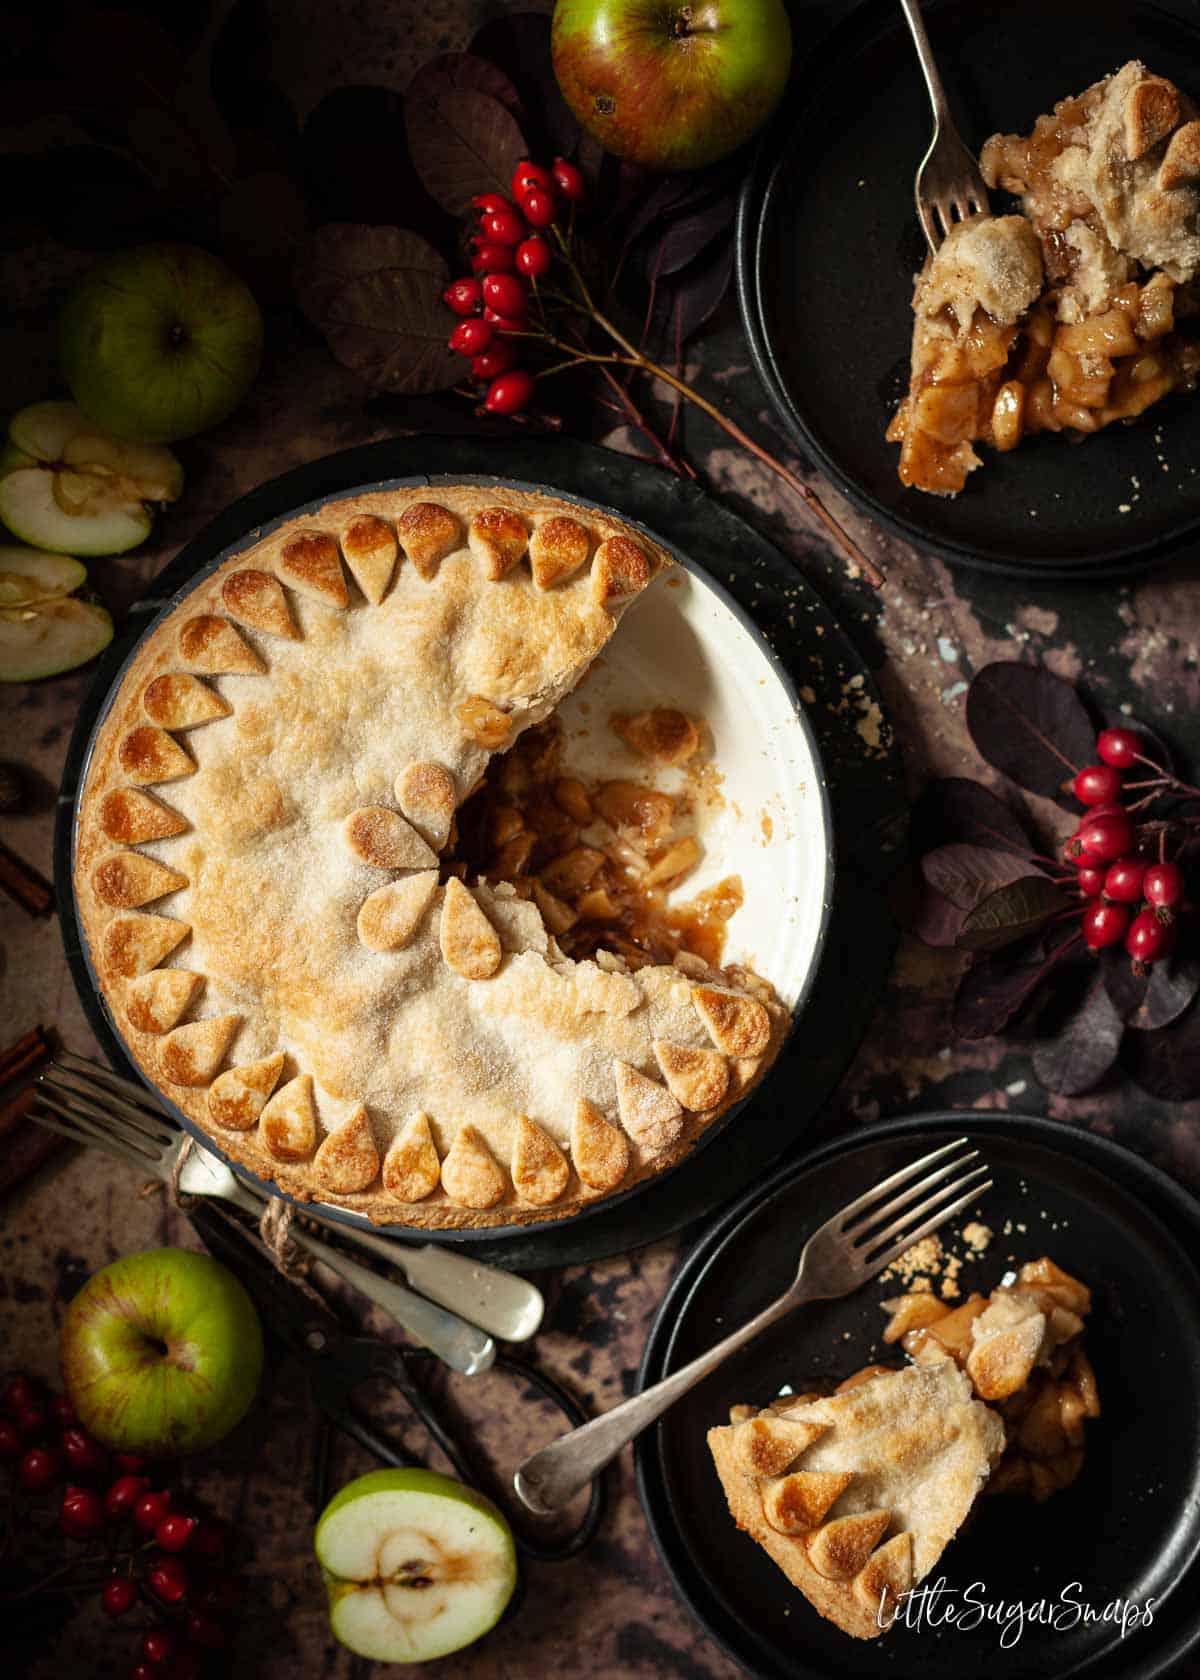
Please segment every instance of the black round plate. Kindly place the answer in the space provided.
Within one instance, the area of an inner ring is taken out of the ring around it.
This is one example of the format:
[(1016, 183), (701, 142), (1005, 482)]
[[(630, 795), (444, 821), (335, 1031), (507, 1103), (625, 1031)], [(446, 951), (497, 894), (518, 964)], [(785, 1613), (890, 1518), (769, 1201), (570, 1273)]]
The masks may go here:
[(933, 1572), (960, 1594), (971, 1586), (990, 1603), (1033, 1605), (1078, 1581), (1074, 1596), (1100, 1610), (1115, 1600), (1156, 1603), (1152, 1625), (1125, 1634), (1110, 1620), (1057, 1628), (1030, 1622), (1006, 1650), (997, 1625), (898, 1628), (881, 1641), (855, 1642), (819, 1618), (755, 1543), (735, 1531), (704, 1440), (708, 1428), (727, 1419), (730, 1404), (771, 1399), (784, 1383), (839, 1378), (874, 1359), (895, 1362), (879, 1338), (888, 1286), (875, 1282), (845, 1300), (807, 1307), (757, 1340), (676, 1405), (637, 1449), (639, 1487), (656, 1542), (681, 1594), (711, 1634), (748, 1672), (765, 1680), (889, 1675), (954, 1680), (977, 1669), (1003, 1680), (1081, 1673), (1141, 1680), (1161, 1674), (1200, 1638), (1200, 1278), (1190, 1258), (1200, 1237), (1200, 1205), (1139, 1157), (1087, 1132), (1038, 1119), (959, 1112), (907, 1117), (822, 1148), (734, 1207), (691, 1252), (654, 1321), (638, 1388), (669, 1374), (788, 1287), (805, 1236), (869, 1185), (952, 1136), (965, 1133), (983, 1150), (995, 1182), (979, 1209), (995, 1235), (987, 1251), (958, 1274), (962, 1288), (992, 1288), (1008, 1265), (1047, 1254), (1091, 1285), (1095, 1302), (1087, 1341), (1100, 1386), (1103, 1416), (1089, 1427), (1087, 1460), (1077, 1483), (1042, 1505), (1001, 1498), (987, 1501)]
[[(839, 884), (814, 987), (794, 1031), (767, 1086), (663, 1179), (585, 1215), (542, 1226), (450, 1233), (386, 1230), (399, 1239), (470, 1242), (473, 1254), (517, 1268), (583, 1263), (655, 1240), (707, 1215), (738, 1192), (801, 1133), (852, 1057), (887, 972), (895, 939), (882, 905), (881, 834), (893, 832), (903, 810), (898, 766), (890, 746), (867, 758), (843, 689), (852, 677), (870, 702), (877, 699), (871, 675), (819, 598), (767, 541), (692, 485), (612, 452), (562, 439), (498, 442), (426, 437), (365, 446), (303, 466), (239, 500), (190, 543), (153, 582), (153, 596), (135, 606), (126, 632), (103, 654), (69, 749), (61, 791), (55, 842), (55, 870), (66, 953), (84, 1010), (113, 1067), (137, 1078), (98, 995), (78, 922), (72, 883), (72, 831), (75, 794), (85, 772), (90, 742), (133, 648), (156, 616), (247, 535), (309, 503), (355, 486), (405, 478), (471, 478), (532, 482), (621, 510), (720, 581), (741, 617), (771, 639), (770, 651), (784, 681), (803, 680), (816, 694), (803, 716), (815, 730), (828, 777), (836, 830), (844, 823), (852, 841), (845, 872), (852, 885)], [(846, 1008), (829, 979), (840, 972), (849, 946), (857, 953), (854, 1008)], [(356, 1221), (330, 1208), (326, 1217)]]
[[(743, 190), (738, 233), (739, 297), (756, 366), (778, 411), (804, 448), (847, 495), (891, 531), (950, 560), (1015, 575), (1088, 580), (1127, 573), (1200, 546), (1200, 402), (1184, 397), (1169, 399), (1137, 425), (1113, 426), (1073, 447), (1064, 437), (1035, 437), (1007, 456), (990, 451), (959, 497), (946, 499), (903, 488), (897, 476), (898, 447), (884, 441), (884, 428), (907, 384), (912, 280), (925, 255), (913, 208), (913, 176), (930, 138), (930, 111), (913, 46), (895, 0), (868, 0), (799, 66), (785, 114), (769, 132)], [(1000, 6), (974, 0), (931, 0), (924, 7), (933, 46), (968, 145), (976, 148), (994, 131), (1027, 132), (1036, 117), (1134, 56), (1200, 97), (1200, 9), (1193, 0), (1007, 0)], [(993, 209), (1004, 209), (1007, 195), (995, 193)]]

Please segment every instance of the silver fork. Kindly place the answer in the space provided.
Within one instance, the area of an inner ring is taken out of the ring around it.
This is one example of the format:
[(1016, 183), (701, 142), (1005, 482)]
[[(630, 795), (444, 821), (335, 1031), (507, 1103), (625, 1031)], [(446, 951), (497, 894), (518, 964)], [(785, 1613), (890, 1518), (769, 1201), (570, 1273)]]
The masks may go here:
[(988, 193), (975, 157), (967, 148), (954, 124), (917, 0), (899, 0), (911, 32), (933, 108), (934, 128), (930, 145), (917, 170), (914, 189), (917, 214), (931, 253), (935, 253), (955, 222), (990, 212)]
[[(525, 1341), (534, 1335), (542, 1323), (545, 1304), (540, 1289), (523, 1278), (433, 1244), (402, 1244), (357, 1226), (339, 1225), (336, 1232), (341, 1238), (401, 1269), (411, 1287), (504, 1341)], [(162, 1118), (176, 1137), (175, 1123), (153, 1101), (146, 1089), (83, 1057), (62, 1050), (48, 1071), (75, 1078), (77, 1088), (94, 1100), (116, 1099), (154, 1118)], [(212, 1195), (231, 1200), (257, 1218), (265, 1199), (228, 1170), (206, 1150), (202, 1159), (212, 1164), (204, 1178), (195, 1153), (184, 1170), (201, 1189), (189, 1182), (190, 1193)], [(305, 1208), (305, 1217), (320, 1221), (319, 1207)]]
[(738, 1330), (664, 1380), (539, 1450), (521, 1465), (514, 1476), (514, 1491), (529, 1510), (542, 1515), (562, 1508), (628, 1443), (681, 1397), (755, 1337), (803, 1303), (848, 1295), (879, 1273), (908, 1248), (968, 1206), (992, 1186), (985, 1163), (967, 1170), (980, 1152), (959, 1153), (970, 1141), (961, 1137), (896, 1172), (837, 1213), (810, 1236), (801, 1253), (795, 1279), (787, 1291)]
[[(29, 1119), (78, 1143), (96, 1147), (169, 1184), (189, 1137), (156, 1111), (121, 1094), (127, 1082), (89, 1063), (86, 1077), (55, 1062), (37, 1079), (37, 1099), (27, 1112)], [(469, 1376), (488, 1369), (496, 1358), (493, 1338), (471, 1323), (398, 1283), (374, 1272), (294, 1224), (288, 1234), (305, 1250), (390, 1315), (401, 1326), (453, 1368)], [(216, 1157), (198, 1146), (183, 1160), (178, 1187), (189, 1194), (215, 1197), (258, 1217), (264, 1204)]]

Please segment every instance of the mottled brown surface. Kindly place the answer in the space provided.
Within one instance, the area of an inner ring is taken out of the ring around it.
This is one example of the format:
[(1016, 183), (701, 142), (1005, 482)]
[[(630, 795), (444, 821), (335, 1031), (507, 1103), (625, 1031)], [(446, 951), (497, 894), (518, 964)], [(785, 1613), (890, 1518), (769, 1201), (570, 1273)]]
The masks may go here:
[[(715, 490), (763, 530), (831, 597), (875, 668), (915, 785), (928, 773), (976, 773), (978, 766), (963, 727), (963, 686), (974, 669), (996, 657), (1032, 656), (1162, 727), (1184, 750), (1200, 747), (1200, 593), (1186, 564), (1125, 588), (1043, 590), (965, 575), (880, 537), (829, 494), (829, 504), (890, 571), (884, 599), (843, 581), (800, 507), (769, 473), (707, 425), (685, 424), (687, 446)], [(1200, 1184), (1200, 1113), (1159, 1104), (1120, 1083), (1087, 1100), (1047, 1099), (1018, 1046), (952, 1046), (946, 1017), (959, 966), (955, 958), (905, 940), (871, 1032), (841, 1088), (828, 1125), (847, 1129), (883, 1114), (936, 1106), (1026, 1109), (1081, 1121), (1126, 1141), (1194, 1187)], [(722, 1680), (736, 1672), (680, 1606), (649, 1542), (626, 1456), (608, 1525), (586, 1555), (566, 1565), (532, 1568), (522, 1613), (471, 1653), (435, 1670), (475, 1680), (554, 1674)], [(354, 1666), (329, 1638), (312, 1554), (308, 1479), (316, 1436), (298, 1370), (276, 1362), (260, 1412), (224, 1448), (195, 1465), (196, 1484), (236, 1520), (248, 1548), (251, 1588), (230, 1671), (276, 1680), (351, 1675)], [(242, 411), (217, 431), (182, 447), (188, 486), (142, 553), (92, 565), (95, 586), (115, 611), (131, 601), (171, 554), (235, 497), (294, 464), (404, 430), (403, 407), (368, 414), (359, 382), (298, 328), (294, 342), (277, 330), (266, 370)], [(133, 1248), (196, 1240), (158, 1192), (139, 1200), (135, 1174), (98, 1156), (66, 1152), (4, 1205), (0, 1245), (0, 1360), (52, 1376), (55, 1336), (66, 1301), (92, 1269)], [(485, 8), (458, 0), (421, 8), (419, 29), (407, 6), (284, 6), (270, 0), (278, 37), (277, 72), (306, 111), (332, 86), (359, 80), (396, 88), (429, 52), (464, 45)], [(680, 1253), (670, 1241), (624, 1258), (544, 1277), (550, 1312), (536, 1355), (597, 1409), (628, 1393), (649, 1322)], [(2, 822), (5, 841), (48, 873), (56, 787), (76, 709), (90, 679), (86, 672), (3, 694), (4, 753), (39, 772), (37, 809)], [(7, 899), (0, 903), (0, 1034), (7, 1042), (36, 1021), (54, 1026), (72, 1049), (93, 1048), (52, 921), (33, 921)], [(48, 244), (0, 257), (0, 286), (18, 308), (0, 337), (0, 411), (53, 390), (49, 322), (54, 295), (89, 256)], [(783, 450), (730, 310), (693, 356), (688, 375), (749, 428)], [(514, 1407), (502, 1378), (486, 1377), (453, 1390), (481, 1426), (496, 1463), (509, 1468), (552, 1427), (533, 1406)], [(30, 1671), (43, 1680), (124, 1673), (133, 1662), (130, 1634), (104, 1626), (89, 1608)], [(369, 1466), (361, 1454), (338, 1448), (335, 1481)]]

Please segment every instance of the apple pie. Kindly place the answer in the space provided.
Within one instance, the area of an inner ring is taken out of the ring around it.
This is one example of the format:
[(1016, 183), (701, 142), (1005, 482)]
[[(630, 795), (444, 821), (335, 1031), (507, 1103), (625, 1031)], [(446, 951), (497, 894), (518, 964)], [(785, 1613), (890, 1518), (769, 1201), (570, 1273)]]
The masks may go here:
[(986, 1298), (976, 1293), (955, 1308), (928, 1290), (914, 1290), (883, 1304), (890, 1317), (884, 1342), (899, 1342), (914, 1362), (900, 1371), (874, 1364), (852, 1375), (831, 1394), (804, 1392), (779, 1398), (765, 1408), (735, 1406), (729, 1424), (709, 1431), (708, 1442), (732, 1515), (821, 1614), (853, 1637), (872, 1638), (888, 1628), (904, 1595), (929, 1574), (984, 1492), (1028, 1493), (1039, 1501), (1071, 1483), (1083, 1464), (1085, 1420), (1100, 1415), (1095, 1377), (1081, 1344), (1090, 1302), (1088, 1289), (1045, 1258), (1028, 1264)]
[[(563, 1217), (665, 1170), (767, 1070), (789, 1018), (763, 979), (674, 942), (646, 949), (631, 914), (618, 918), (621, 937), (571, 944), (575, 923), (606, 908), (586, 898), (587, 818), (576, 789), (553, 785), (554, 847), (538, 850), (539, 836), (473, 860), (461, 848), (457, 818), (495, 757), (550, 716), (605, 646), (626, 607), (670, 564), (665, 551), (615, 517), (546, 494), (442, 484), (344, 497), (247, 540), (158, 622), (129, 663), (94, 742), (77, 814), (75, 887), (89, 952), (106, 1006), (137, 1065), (222, 1151), (297, 1198), (333, 1201), (382, 1222), (451, 1229)], [(662, 880), (676, 879), (688, 857), (678, 853)]]
[(1040, 118), (1029, 135), (995, 135), (984, 145), (979, 163), (988, 185), (1019, 197), (1021, 214), (976, 217), (956, 225), (916, 280), (910, 389), (888, 428), (887, 438), (901, 445), (899, 476), (905, 485), (939, 495), (956, 495), (981, 462), (976, 443), (1009, 452), (1028, 435), (1048, 431), (1084, 437), (1118, 421), (1131, 421), (1172, 392), (1193, 392), (1200, 376), (1200, 340), (1188, 331), (1200, 305), (1200, 119), (1190, 98), (1134, 60)]

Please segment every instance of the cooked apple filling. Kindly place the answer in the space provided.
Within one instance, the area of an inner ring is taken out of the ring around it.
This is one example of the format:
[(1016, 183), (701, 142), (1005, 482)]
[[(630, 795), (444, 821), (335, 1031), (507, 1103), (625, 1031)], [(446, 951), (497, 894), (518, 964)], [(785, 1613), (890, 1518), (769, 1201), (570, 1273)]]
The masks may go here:
[[(589, 783), (564, 772), (562, 729), (554, 720), (525, 732), (506, 756), (492, 761), (484, 782), (459, 812), (450, 868), (464, 874), (511, 883), (522, 897), (534, 899), (565, 955), (583, 959), (602, 949), (621, 956), (633, 970), (651, 963), (670, 963), (680, 950), (719, 965), (728, 921), (742, 903), (741, 879), (730, 876), (681, 905), (670, 905), (667, 896), (694, 871), (704, 852), (689, 823), (693, 801), (688, 793), (671, 794), (642, 781), (620, 779)], [(696, 722), (670, 707), (642, 714), (612, 718), (611, 727), (640, 756), (657, 765), (679, 765), (693, 756), (701, 742)]]
[(899, 1343), (917, 1364), (953, 1358), (968, 1375), (978, 1397), (998, 1411), (1006, 1427), (1006, 1448), (988, 1483), (987, 1492), (1030, 1493), (1039, 1502), (1073, 1482), (1084, 1464), (1085, 1422), (1101, 1413), (1095, 1376), (1083, 1346), (1084, 1323), (1091, 1306), (1090, 1290), (1046, 1257), (1022, 1266), (1013, 1283), (996, 1288), (988, 1298), (976, 1292), (955, 1307), (928, 1291), (914, 1291), (883, 1303), (890, 1316), (884, 1342)]
[(955, 227), (917, 280), (911, 385), (886, 434), (901, 445), (899, 476), (908, 487), (953, 496), (981, 462), (972, 445), (981, 441), (1005, 452), (1038, 431), (1066, 432), (1078, 438), (1137, 417), (1172, 391), (1192, 392), (1200, 378), (1200, 343), (1185, 324), (1200, 311), (1195, 282), (1200, 265), (1200, 125), (1188, 98), (1135, 61), (1038, 119), (1030, 135), (993, 135), (980, 156), (985, 180), (1021, 198), (1022, 215), (976, 218)]

